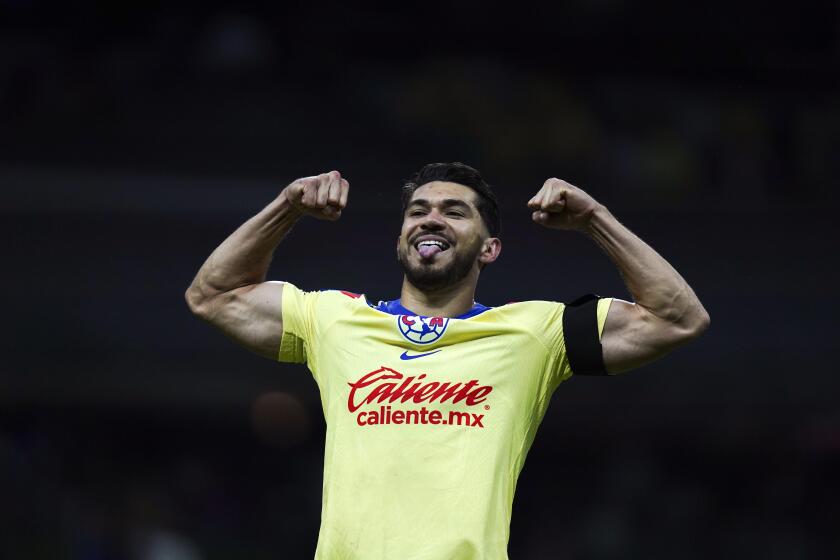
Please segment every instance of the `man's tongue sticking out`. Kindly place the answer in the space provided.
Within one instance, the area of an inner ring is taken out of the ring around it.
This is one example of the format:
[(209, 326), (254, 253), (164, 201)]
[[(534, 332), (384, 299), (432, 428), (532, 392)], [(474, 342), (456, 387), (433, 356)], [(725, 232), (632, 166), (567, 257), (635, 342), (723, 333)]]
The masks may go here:
[(424, 258), (428, 258), (438, 253), (442, 250), (440, 246), (436, 245), (421, 245), (418, 250), (419, 254)]

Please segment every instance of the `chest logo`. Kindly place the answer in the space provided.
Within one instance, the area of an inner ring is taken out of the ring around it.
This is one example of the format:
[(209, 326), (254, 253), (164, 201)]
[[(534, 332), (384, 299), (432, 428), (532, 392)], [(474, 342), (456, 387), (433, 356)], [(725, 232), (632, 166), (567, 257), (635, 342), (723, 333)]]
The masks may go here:
[(397, 325), (399, 330), (403, 337), (412, 342), (418, 344), (430, 344), (440, 339), (443, 335), (449, 323), (449, 318), (441, 317), (422, 317), (410, 315), (399, 315), (397, 318)]

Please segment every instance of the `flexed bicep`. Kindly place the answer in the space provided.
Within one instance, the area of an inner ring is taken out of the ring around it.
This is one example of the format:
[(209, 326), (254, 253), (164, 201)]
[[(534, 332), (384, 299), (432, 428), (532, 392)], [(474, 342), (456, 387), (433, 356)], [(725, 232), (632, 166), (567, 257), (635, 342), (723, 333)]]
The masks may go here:
[(282, 305), (283, 283), (278, 281), (268, 281), (263, 283), (248, 285), (220, 294), (208, 302), (206, 311), (200, 317), (224, 333), (229, 338), (251, 351), (262, 356), (273, 360), (277, 359), (283, 332), (282, 317)]
[(607, 372), (613, 374), (628, 371), (659, 359), (678, 346), (691, 339), (687, 336), (680, 336), (679, 330), (671, 323), (658, 317), (637, 304), (618, 299), (614, 299), (608, 312), (601, 339), (604, 362)]
[(337, 170), (315, 176), (301, 178), (286, 186), (277, 198), (238, 228), (215, 249), (204, 263), (184, 294), (185, 300), (192, 313), (220, 330), (231, 339), (257, 354), (275, 360), (279, 358), (283, 330), (282, 319), (282, 301), (285, 283), (265, 280), (274, 249), (303, 215), (331, 221), (337, 220), (348, 202), (349, 183)]

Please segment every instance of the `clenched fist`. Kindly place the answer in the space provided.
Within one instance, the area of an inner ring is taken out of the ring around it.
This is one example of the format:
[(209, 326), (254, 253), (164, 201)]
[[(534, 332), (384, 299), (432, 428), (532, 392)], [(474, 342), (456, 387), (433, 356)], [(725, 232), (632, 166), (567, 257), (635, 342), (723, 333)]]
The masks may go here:
[(349, 182), (342, 177), (337, 170), (315, 176), (301, 178), (288, 185), (283, 191), (287, 200), (297, 212), (315, 217), (319, 219), (332, 220), (337, 220), (346, 206), (349, 189)]
[(575, 230), (584, 231), (589, 224), (593, 213), (601, 205), (585, 192), (565, 181), (551, 177), (528, 203), (528, 207), (533, 210), (532, 218), (536, 223), (554, 229)]

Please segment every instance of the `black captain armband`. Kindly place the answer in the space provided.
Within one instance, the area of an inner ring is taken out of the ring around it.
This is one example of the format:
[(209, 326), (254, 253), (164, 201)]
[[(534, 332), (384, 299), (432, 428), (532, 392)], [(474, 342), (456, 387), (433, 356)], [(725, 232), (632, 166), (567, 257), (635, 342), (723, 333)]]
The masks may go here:
[(593, 294), (587, 294), (566, 305), (563, 314), (563, 331), (567, 356), (572, 373), (578, 375), (607, 375), (598, 330), (597, 307), (600, 296)]

